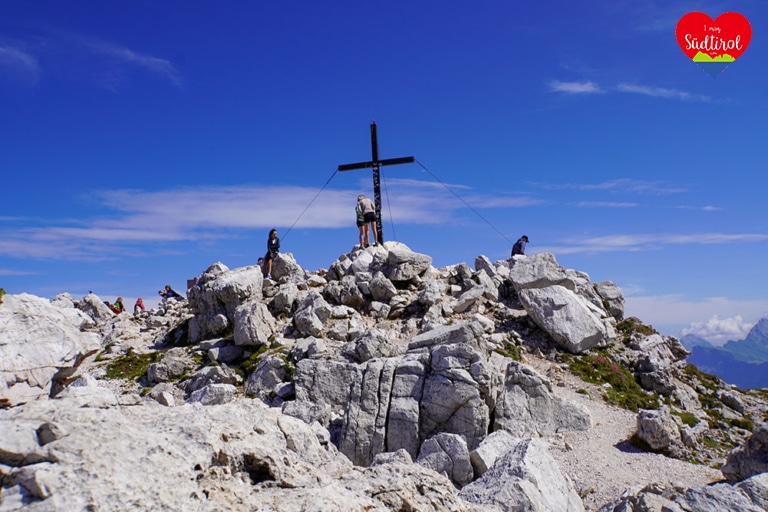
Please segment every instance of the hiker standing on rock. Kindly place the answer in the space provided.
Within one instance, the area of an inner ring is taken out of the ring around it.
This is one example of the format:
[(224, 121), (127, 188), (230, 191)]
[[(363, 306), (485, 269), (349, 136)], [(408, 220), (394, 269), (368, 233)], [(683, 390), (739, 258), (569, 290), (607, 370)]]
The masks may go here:
[(525, 255), (525, 247), (529, 240), (527, 236), (523, 235), (513, 246), (511, 253), (511, 256), (520, 255)]
[(277, 236), (277, 229), (273, 229), (269, 232), (269, 236), (267, 242), (267, 252), (264, 257), (264, 262), (267, 268), (266, 273), (266, 278), (271, 279), (272, 264), (273, 260), (279, 252), (280, 246), (280, 240)]
[(364, 215), (360, 207), (359, 203), (355, 205), (356, 220), (356, 224), (358, 228), (359, 232), (359, 245), (362, 249), (365, 245), (364, 240), (365, 228), (365, 224)]
[(357, 208), (363, 214), (363, 233), (361, 233), (361, 247), (368, 247), (369, 243), (369, 232), (372, 232), (373, 236), (373, 246), (377, 245), (376, 215), (374, 203), (362, 194), (358, 195)]

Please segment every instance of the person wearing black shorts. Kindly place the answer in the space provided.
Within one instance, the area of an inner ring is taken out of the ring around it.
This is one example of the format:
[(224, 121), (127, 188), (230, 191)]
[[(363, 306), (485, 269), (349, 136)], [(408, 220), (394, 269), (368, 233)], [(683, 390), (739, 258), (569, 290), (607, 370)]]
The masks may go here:
[(269, 232), (269, 236), (267, 242), (267, 252), (264, 257), (264, 263), (267, 267), (266, 279), (271, 279), (272, 262), (275, 256), (279, 253), (280, 245), (280, 240), (277, 236), (277, 229), (273, 229)]
[(372, 232), (373, 236), (373, 246), (378, 243), (377, 238), (375, 205), (374, 206), (373, 202), (362, 194), (358, 196), (357, 208), (363, 213), (363, 229), (364, 231), (361, 242), (364, 247), (368, 247), (369, 232)]

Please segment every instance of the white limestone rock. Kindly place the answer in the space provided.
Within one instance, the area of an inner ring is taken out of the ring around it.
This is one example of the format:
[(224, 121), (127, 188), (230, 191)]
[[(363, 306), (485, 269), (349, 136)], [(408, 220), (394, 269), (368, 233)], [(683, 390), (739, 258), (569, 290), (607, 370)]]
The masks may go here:
[(512, 449), (496, 460), (494, 465), (479, 479), (462, 488), (458, 496), (472, 503), (484, 505), (494, 505), (504, 512), (513, 512), (522, 510), (584, 512), (583, 503), (570, 479), (559, 471), (557, 464), (548, 451), (547, 443), (537, 439), (520, 440)]
[(727, 457), (726, 463), (722, 468), (722, 472), (728, 482), (737, 482), (758, 474), (768, 472), (768, 423), (763, 422), (756, 425), (751, 436), (747, 441), (745, 445), (735, 448)]
[(235, 311), (240, 305), (252, 300), (260, 300), (262, 296), (263, 277), (261, 268), (256, 265), (229, 270), (225, 265), (218, 263), (211, 266), (203, 274), (197, 286), (190, 288), (188, 295), (189, 304), (195, 316), (189, 322), (189, 336), (190, 342), (194, 343), (231, 333), (235, 326)]
[(667, 406), (662, 405), (658, 410), (640, 410), (637, 416), (637, 435), (644, 441), (654, 450), (668, 450), (676, 444), (680, 444), (680, 435), (678, 431), (677, 425), (672, 418)]
[(456, 434), (440, 433), (428, 439), (422, 444), (419, 455), (415, 462), (423, 466), (445, 475), (458, 487), (462, 487), (472, 481), (473, 471), (466, 442), (463, 437)]
[(535, 371), (532, 367), (515, 361), (510, 361), (507, 366), (505, 387), (498, 398), (494, 412), (494, 430), (504, 430), (516, 437), (529, 437), (535, 435), (548, 435), (565, 431), (583, 431), (591, 428), (591, 417), (588, 410), (583, 406), (570, 402), (555, 395), (549, 379)]
[(279, 332), (275, 319), (269, 311), (266, 305), (257, 300), (251, 300), (237, 307), (234, 314), (234, 340), (236, 345), (243, 346), (253, 346), (257, 347), (268, 346), (274, 338)]
[(6, 294), (0, 312), (0, 400), (13, 405), (43, 397), (59, 391), (64, 380), (74, 375), (85, 358), (97, 352), (101, 347), (100, 338), (94, 333), (81, 331), (81, 327), (93, 324), (81, 310), (52, 306), (48, 300), (26, 294), (12, 295)]
[(493, 466), (498, 459), (512, 448), (517, 445), (520, 439), (513, 436), (505, 430), (498, 430), (493, 432), (484, 439), (477, 448), (470, 453), (470, 460), (476, 476), (480, 477)]
[(586, 305), (584, 300), (571, 291), (560, 285), (555, 285), (542, 288), (531, 288), (521, 290), (517, 295), (529, 315), (539, 327), (550, 335), (554, 341), (566, 350), (573, 353), (579, 353), (594, 347), (608, 344), (615, 336), (615, 332), (611, 329)]

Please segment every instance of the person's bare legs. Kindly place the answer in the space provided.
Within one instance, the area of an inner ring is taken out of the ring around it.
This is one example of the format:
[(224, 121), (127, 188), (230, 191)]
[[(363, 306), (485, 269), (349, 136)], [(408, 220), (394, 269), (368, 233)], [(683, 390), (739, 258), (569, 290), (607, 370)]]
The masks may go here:
[(361, 248), (364, 247), (364, 241), (365, 225), (361, 225), (360, 227), (359, 225), (359, 243)]
[(370, 230), (372, 231), (373, 237), (374, 245), (377, 245), (378, 244), (377, 235), (377, 231), (375, 223), (371, 222), (373, 223), (370, 223)]
[(366, 248), (369, 244), (369, 227), (367, 222), (363, 226), (363, 232), (364, 230), (363, 238), (364, 244), (361, 246)]

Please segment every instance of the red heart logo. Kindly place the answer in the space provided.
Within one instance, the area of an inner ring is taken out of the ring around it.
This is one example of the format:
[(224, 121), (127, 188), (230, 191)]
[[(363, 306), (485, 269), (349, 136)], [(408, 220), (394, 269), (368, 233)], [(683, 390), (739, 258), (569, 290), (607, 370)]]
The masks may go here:
[(728, 56), (735, 60), (745, 51), (751, 39), (752, 31), (748, 19), (739, 13), (733, 12), (723, 13), (714, 20), (706, 14), (701, 12), (690, 12), (682, 17), (679, 21), (676, 28), (676, 36), (681, 49), (689, 58), (694, 59), (701, 53), (712, 59), (719, 57)]
[(683, 16), (679, 21), (676, 28), (676, 38), (683, 52), (714, 78), (745, 51), (751, 39), (752, 31), (748, 19), (739, 13), (733, 12), (723, 13), (714, 20), (706, 14), (701, 12), (690, 12)]

